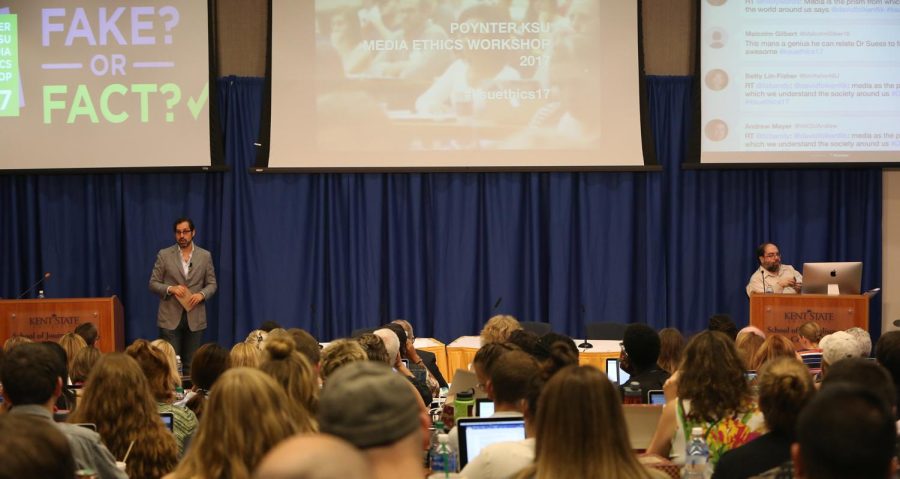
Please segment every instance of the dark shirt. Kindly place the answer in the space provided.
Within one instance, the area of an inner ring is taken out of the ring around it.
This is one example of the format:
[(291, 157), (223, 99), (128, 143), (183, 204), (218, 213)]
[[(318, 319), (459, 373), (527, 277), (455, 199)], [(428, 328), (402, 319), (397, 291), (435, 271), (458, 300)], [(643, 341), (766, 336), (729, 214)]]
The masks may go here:
[[(640, 384), (642, 393), (642, 402), (645, 404), (649, 403), (649, 391), (654, 390), (662, 390), (665, 382), (671, 374), (655, 365), (650, 368), (634, 374), (629, 378), (628, 383), (637, 381)], [(624, 385), (620, 385), (620, 391), (624, 398)]]
[(420, 350), (415, 350), (431, 375), (436, 379), (440, 387), (448, 387), (448, 384), (442, 374), (436, 363), (436, 358), (435, 354), (428, 351)]
[(723, 454), (716, 466), (713, 479), (744, 479), (761, 474), (790, 460), (790, 449), (792, 442), (790, 438), (775, 432), (763, 435), (737, 448), (731, 450)]

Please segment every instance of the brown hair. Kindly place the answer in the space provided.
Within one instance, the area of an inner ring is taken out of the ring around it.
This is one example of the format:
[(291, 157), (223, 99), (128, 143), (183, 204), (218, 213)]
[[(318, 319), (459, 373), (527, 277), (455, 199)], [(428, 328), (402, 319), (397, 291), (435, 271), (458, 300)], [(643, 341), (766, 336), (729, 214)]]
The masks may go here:
[(260, 365), (259, 369), (275, 379), (284, 389), (289, 399), (288, 408), (301, 432), (314, 432), (319, 429), (314, 418), (318, 408), (318, 379), (314, 370), (304, 356), (295, 350), (295, 346), (290, 336), (270, 336), (266, 343), (266, 357)]
[(305, 356), (314, 367), (318, 365), (320, 361), (321, 347), (317, 340), (308, 332), (299, 328), (291, 328), (286, 331), (293, 337), (298, 351)]
[(680, 331), (674, 328), (665, 328), (659, 331), (660, 345), (660, 354), (657, 362), (660, 368), (672, 374), (677, 370), (681, 359), (683, 350), (685, 346), (685, 340)]
[(173, 400), (173, 386), (171, 383), (169, 375), (169, 369), (163, 352), (155, 348), (146, 339), (138, 339), (125, 349), (125, 353), (136, 360), (147, 379), (150, 390), (154, 398), (160, 402), (167, 402)]
[(514, 317), (510, 315), (495, 315), (488, 320), (480, 333), (481, 345), (484, 346), (491, 343), (504, 342), (508, 339), (510, 334), (514, 331), (522, 328), (518, 320)]
[(229, 354), (229, 359), (231, 367), (259, 367), (262, 354), (256, 346), (245, 342), (240, 342), (233, 346)]
[(375, 361), (391, 365), (390, 359), (384, 341), (378, 336), (372, 333), (365, 333), (354, 339), (364, 348), (369, 360)]
[(802, 324), (797, 330), (797, 334), (808, 341), (813, 344), (813, 347), (817, 347), (819, 342), (825, 336), (825, 330), (821, 325), (813, 321)]
[(122, 459), (133, 441), (133, 447), (127, 461), (127, 472), (130, 477), (160, 477), (170, 472), (177, 465), (177, 447), (175, 438), (162, 423), (146, 378), (139, 365), (131, 356), (121, 353), (109, 353), (100, 358), (84, 386), (84, 395), (77, 409), (69, 418), (70, 423), (94, 423), (103, 441), (115, 457)]
[(323, 380), (327, 380), (330, 375), (341, 366), (350, 362), (367, 360), (368, 358), (365, 351), (357, 341), (349, 339), (338, 339), (330, 343), (322, 352), (320, 368), (320, 375)]
[(492, 376), (492, 370), (495, 363), (501, 356), (511, 351), (518, 350), (518, 347), (509, 343), (488, 343), (477, 350), (472, 362), (473, 366), (478, 365), (486, 377)]
[(632, 450), (617, 390), (599, 369), (589, 366), (570, 366), (561, 370), (547, 382), (540, 397), (535, 420), (536, 435), (535, 464), (521, 473), (518, 477), (533, 477), (537, 479), (563, 479), (648, 478), (649, 474), (640, 464)]
[(786, 357), (779, 357), (765, 363), (760, 369), (758, 385), (759, 391), (759, 405), (765, 419), (766, 427), (772, 432), (776, 432), (790, 438), (794, 438), (795, 426), (796, 422), (802, 409), (812, 398), (815, 391), (815, 386), (807, 367), (799, 361)]
[(6, 340), (3, 345), (3, 352), (7, 353), (15, 347), (21, 344), (32, 343), (33, 341), (27, 337), (23, 336), (12, 336)]
[(499, 403), (514, 404), (526, 398), (531, 384), (540, 376), (540, 366), (536, 359), (523, 351), (514, 350), (502, 355), (494, 363), (490, 377), (495, 401)]
[(206, 407), (206, 412), (201, 419), (196, 436), (185, 457), (173, 474), (177, 479), (214, 478), (249, 479), (252, 471), (272, 447), (298, 431), (293, 418), (283, 406), (289, 401), (282, 388), (270, 377), (260, 370), (249, 368), (234, 368), (225, 372), (212, 388)]
[(746, 408), (751, 398), (750, 388), (744, 376), (744, 366), (739, 357), (731, 338), (720, 332), (707, 330), (699, 333), (690, 340), (685, 348), (682, 362), (679, 369), (680, 375), (678, 383), (678, 398), (691, 401), (688, 419), (706, 422), (713, 422), (721, 418), (727, 417)]
[(748, 366), (750, 370), (758, 370), (764, 363), (777, 357), (787, 357), (796, 358), (796, 354), (793, 344), (790, 339), (782, 335), (776, 334), (768, 336), (762, 344), (753, 355)]
[(73, 383), (81, 383), (85, 382), (91, 371), (96, 363), (100, 358), (101, 354), (99, 350), (93, 347), (85, 347), (77, 352), (72, 362), (72, 366), (69, 372), (70, 377)]
[(751, 361), (755, 353), (762, 346), (765, 341), (763, 337), (751, 332), (745, 332), (738, 335), (735, 344), (738, 354), (746, 369), (753, 370), (754, 368), (750, 367)]

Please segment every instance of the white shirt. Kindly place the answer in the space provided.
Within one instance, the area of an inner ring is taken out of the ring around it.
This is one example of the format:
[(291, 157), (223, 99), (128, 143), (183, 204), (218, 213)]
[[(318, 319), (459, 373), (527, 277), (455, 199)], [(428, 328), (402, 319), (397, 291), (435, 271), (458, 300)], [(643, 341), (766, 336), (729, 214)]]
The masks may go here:
[(515, 477), (519, 471), (533, 463), (535, 452), (535, 438), (527, 438), (520, 441), (504, 442), (492, 444), (484, 448), (474, 460), (467, 464), (460, 474), (467, 479), (506, 479)]
[(781, 294), (795, 294), (801, 292), (790, 287), (784, 288), (778, 284), (780, 280), (794, 278), (798, 283), (802, 283), (802, 275), (790, 265), (782, 264), (777, 272), (773, 273), (760, 266), (753, 274), (750, 278), (746, 287), (746, 292), (749, 298), (751, 293), (763, 293), (770, 289), (772, 293)]

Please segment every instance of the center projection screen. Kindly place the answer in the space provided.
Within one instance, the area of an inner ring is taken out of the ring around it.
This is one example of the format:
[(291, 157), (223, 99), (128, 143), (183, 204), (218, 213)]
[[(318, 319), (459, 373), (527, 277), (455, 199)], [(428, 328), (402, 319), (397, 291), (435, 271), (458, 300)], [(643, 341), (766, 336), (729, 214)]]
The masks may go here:
[(270, 121), (262, 125), (258, 169), (391, 169), (618, 168), (639, 169), (654, 163), (650, 127), (642, 121), (642, 71), (639, 48), (639, 0), (513, 0), (502, 8), (494, 2), (419, 0), (271, 0)]

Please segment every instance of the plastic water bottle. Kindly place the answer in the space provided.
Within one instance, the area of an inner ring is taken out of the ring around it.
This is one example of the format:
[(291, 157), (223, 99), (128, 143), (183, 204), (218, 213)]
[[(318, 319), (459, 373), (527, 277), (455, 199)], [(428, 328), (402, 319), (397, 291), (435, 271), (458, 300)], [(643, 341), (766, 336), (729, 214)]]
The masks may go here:
[(624, 393), (623, 404), (643, 404), (643, 398), (642, 389), (640, 383), (636, 381), (634, 381), (627, 384), (624, 388)]
[(456, 452), (451, 449), (449, 445), (449, 435), (441, 433), (438, 436), (438, 443), (432, 449), (430, 461), (430, 468), (432, 473), (453, 473), (457, 472), (457, 457)]
[(39, 290), (38, 293), (38, 299), (45, 299), (45, 295), (44, 290)]
[(704, 438), (702, 427), (693, 427), (691, 433), (691, 439), (686, 448), (685, 461), (685, 465), (682, 474), (682, 479), (704, 479), (708, 477), (709, 448)]
[(180, 355), (176, 355), (176, 366), (177, 372), (180, 377), (183, 377), (183, 365), (182, 360)]

